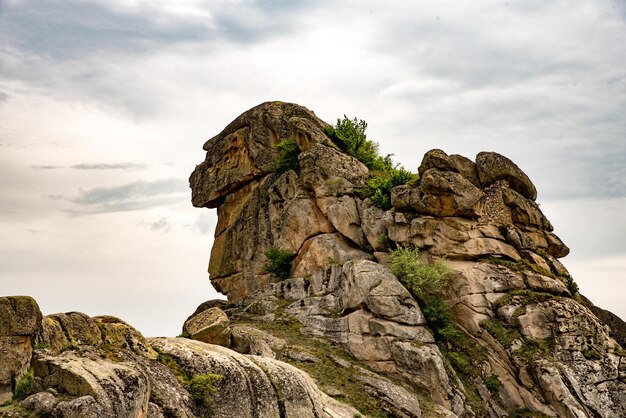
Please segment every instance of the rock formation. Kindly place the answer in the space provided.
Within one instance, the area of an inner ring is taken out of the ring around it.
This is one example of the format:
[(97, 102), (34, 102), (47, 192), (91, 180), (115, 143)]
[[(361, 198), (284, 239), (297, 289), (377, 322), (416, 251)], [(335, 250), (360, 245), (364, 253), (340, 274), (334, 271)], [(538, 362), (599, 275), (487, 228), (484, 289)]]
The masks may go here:
[[(91, 317), (75, 312), (42, 316), (35, 301), (26, 297), (0, 297), (0, 405), (0, 416), (121, 417), (358, 417), (504, 417), (508, 416), (595, 417), (626, 417), (626, 353), (619, 344), (624, 342), (624, 322), (580, 296), (566, 268), (558, 261), (569, 252), (536, 202), (537, 190), (526, 174), (506, 156), (482, 151), (475, 160), (434, 149), (425, 154), (418, 169), (419, 179), (391, 189), (388, 211), (377, 206), (363, 191), (372, 175), (366, 165), (341, 150), (328, 135), (331, 127), (302, 106), (270, 101), (245, 112), (204, 145), (207, 157), (191, 174), (192, 202), (197, 207), (217, 208), (218, 219), (209, 264), (210, 282), (229, 299), (204, 302), (184, 323), (181, 338), (147, 338), (116, 317)], [(425, 263), (441, 260), (452, 270), (448, 286), (438, 295), (447, 324), (444, 328), (433, 313), (436, 307), (415, 296), (389, 269), (390, 250), (403, 246), (418, 248)], [(280, 173), (276, 171), (277, 144), (286, 138), (298, 144), (297, 167)], [(288, 279), (281, 280), (267, 268), (270, 248), (292, 254)]]
[[(208, 158), (194, 170), (190, 180), (194, 206), (218, 208), (218, 224), (209, 264), (210, 277), (215, 288), (227, 295), (231, 304), (223, 308), (231, 321), (231, 347), (239, 347), (234, 336), (243, 321), (247, 327), (274, 321), (295, 321), (303, 335), (325, 337), (374, 372), (402, 383), (425, 403), (431, 402), (459, 416), (506, 416), (514, 412), (532, 411), (549, 416), (623, 416), (626, 412), (623, 350), (610, 335), (610, 328), (594, 315), (575, 292), (570, 275), (558, 259), (568, 255), (569, 249), (553, 232), (553, 227), (536, 202), (537, 190), (526, 174), (508, 158), (493, 152), (480, 152), (474, 160), (436, 150), (426, 153), (419, 167), (419, 182), (391, 189), (391, 210), (381, 210), (360, 192), (370, 177), (369, 169), (358, 160), (340, 151), (324, 133), (328, 125), (299, 105), (274, 102), (251, 108), (204, 145)], [(481, 358), (473, 359), (478, 373), (467, 377), (454, 365), (455, 351), (442, 346), (430, 330), (418, 303), (386, 267), (389, 249), (401, 244), (415, 246), (428, 259), (445, 259), (455, 274), (445, 294), (446, 303), (466, 338), (481, 350)], [(296, 253), (290, 279), (274, 283), (265, 270), (265, 252), (274, 246)], [(299, 170), (276, 174), (270, 161), (277, 158), (275, 144), (290, 137), (299, 145)], [(259, 351), (281, 358), (283, 349), (269, 346)], [(224, 160), (237, 169), (236, 175), (223, 167)], [(244, 350), (254, 350), (254, 344), (246, 344)]]

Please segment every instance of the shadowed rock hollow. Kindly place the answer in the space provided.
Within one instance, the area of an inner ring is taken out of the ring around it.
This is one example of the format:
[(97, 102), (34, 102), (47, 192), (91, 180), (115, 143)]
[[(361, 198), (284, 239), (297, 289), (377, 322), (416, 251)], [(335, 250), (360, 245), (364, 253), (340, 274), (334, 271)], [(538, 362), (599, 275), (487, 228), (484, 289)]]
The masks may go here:
[[(626, 353), (616, 340), (624, 342), (625, 324), (613, 314), (596, 307), (579, 293), (560, 259), (570, 252), (539, 208), (536, 187), (518, 166), (500, 154), (481, 151), (474, 160), (435, 149), (425, 154), (418, 167), (419, 179), (390, 190), (388, 211), (375, 206), (365, 190), (373, 173), (360, 161), (342, 151), (328, 135), (332, 128), (301, 105), (269, 101), (245, 112), (203, 145), (207, 155), (190, 176), (193, 206), (217, 209), (218, 219), (209, 264), (210, 283), (229, 299), (206, 301), (185, 321), (181, 338), (146, 338), (120, 319), (106, 316), (92, 318), (77, 312), (42, 316), (35, 301), (27, 297), (0, 297), (0, 405), (0, 416), (131, 417), (370, 417), (626, 417)], [(452, 271), (449, 282), (439, 296), (442, 306), (415, 297), (389, 269), (390, 250), (406, 245), (420, 249), (424, 263), (442, 260)], [(276, 172), (277, 144), (286, 138), (298, 145), (297, 166), (282, 173)], [(280, 249), (294, 255), (285, 281), (267, 272), (269, 249)]]

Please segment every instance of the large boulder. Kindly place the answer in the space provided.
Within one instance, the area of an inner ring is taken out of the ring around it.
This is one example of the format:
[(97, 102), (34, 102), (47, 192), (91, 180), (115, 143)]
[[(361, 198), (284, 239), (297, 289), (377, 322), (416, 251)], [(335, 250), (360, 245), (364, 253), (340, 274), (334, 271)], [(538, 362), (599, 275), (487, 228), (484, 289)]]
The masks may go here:
[(481, 152), (476, 157), (476, 166), (478, 174), (482, 187), (486, 187), (500, 180), (506, 180), (511, 188), (517, 191), (527, 198), (532, 200), (536, 200), (537, 194), (536, 188), (526, 174), (514, 163), (506, 157), (494, 152)]
[(222, 347), (186, 339), (159, 338), (150, 340), (154, 348), (174, 359), (181, 368), (191, 375), (212, 373), (223, 377), (214, 384), (219, 390), (213, 394), (211, 403), (206, 406), (207, 416), (218, 418), (233, 417), (233, 411), (237, 411), (237, 416), (242, 418), (251, 417), (288, 417), (352, 418), (359, 412), (334, 400), (320, 391), (310, 377), (294, 367), (276, 360), (252, 356), (248, 357)]
[(190, 338), (208, 343), (220, 345), (228, 347), (230, 344), (230, 321), (224, 312), (219, 307), (212, 307), (193, 316), (186, 321), (183, 326), (183, 333), (189, 334)]
[(318, 235), (304, 242), (294, 262), (294, 270), (293, 275), (296, 277), (304, 277), (325, 269), (328, 264), (336, 264), (341, 265), (350, 260), (367, 259), (372, 258), (370, 254), (355, 247), (345, 238), (340, 233), (326, 234)]
[(140, 332), (124, 321), (116, 317), (106, 315), (104, 316), (97, 316), (93, 318), (101, 333), (102, 347), (106, 349), (116, 349), (127, 350), (150, 359), (155, 359), (158, 355), (150, 346)]
[(316, 196), (337, 196), (352, 193), (356, 189), (365, 185), (369, 174), (368, 168), (354, 157), (345, 154), (333, 147), (322, 144), (316, 144), (308, 150), (300, 154), (299, 161), (301, 171), (300, 176), (301, 181), (306, 190), (313, 191)]
[(13, 396), (13, 389), (21, 377), (27, 372), (32, 354), (32, 337), (41, 327), (42, 314), (36, 302), (33, 298), (25, 296), (11, 296), (9, 297), (0, 297), (0, 404), (10, 401)]
[(480, 181), (479, 181), (475, 163), (466, 157), (456, 154), (448, 155), (443, 151), (439, 149), (434, 149), (427, 152), (424, 156), (418, 170), (419, 175), (422, 176), (428, 169), (435, 168), (442, 171), (450, 171), (458, 173), (475, 186), (480, 188)]
[(10, 296), (6, 297), (0, 297), (0, 336), (30, 336), (39, 328), (42, 316), (41, 312), (36, 302), (33, 298), (26, 296)]
[[(129, 416), (138, 417), (147, 415), (150, 386), (147, 377), (131, 365), (113, 362), (96, 357), (88, 357), (72, 351), (67, 351), (57, 356), (51, 356), (42, 352), (37, 354), (33, 363), (35, 379), (35, 388), (40, 390), (53, 389), (59, 393), (73, 398), (69, 403), (59, 402), (56, 407), (57, 411), (53, 411), (53, 415), (60, 416)], [(81, 411), (80, 414), (71, 411)]]
[(206, 160), (196, 167), (190, 178), (190, 183), (192, 190), (192, 203), (196, 206), (217, 207), (228, 194), (242, 187), (253, 180), (268, 174), (273, 170), (276, 153), (274, 146), (282, 139), (294, 139), (303, 151), (316, 142), (329, 142), (322, 129), (327, 125), (306, 108), (295, 104), (279, 102), (266, 102), (245, 112), (228, 125), (223, 131), (206, 142), (203, 147), (206, 152)]
[(100, 328), (95, 320), (84, 313), (78, 312), (70, 312), (47, 315), (42, 322), (42, 331), (38, 338), (38, 344), (53, 350), (56, 354), (69, 349), (76, 349), (85, 346), (98, 346), (102, 344), (102, 333)]
[(503, 193), (503, 198), (506, 205), (511, 209), (512, 219), (514, 223), (538, 228), (543, 230), (552, 231), (553, 229), (552, 225), (542, 212), (537, 204), (532, 200), (526, 198), (512, 189), (505, 189)]

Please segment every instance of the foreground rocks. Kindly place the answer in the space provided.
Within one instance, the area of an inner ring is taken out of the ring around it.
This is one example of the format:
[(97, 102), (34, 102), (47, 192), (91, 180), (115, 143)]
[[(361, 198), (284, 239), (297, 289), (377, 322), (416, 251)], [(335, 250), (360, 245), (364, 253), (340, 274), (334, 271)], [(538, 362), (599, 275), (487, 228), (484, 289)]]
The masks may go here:
[[(31, 315), (11, 322), (4, 332), (23, 333), (38, 331), (34, 352), (30, 343), (24, 348), (29, 359), (11, 363), (10, 351), (3, 351), (2, 371), (18, 379), (29, 369), (30, 380), (14, 402), (0, 409), (0, 416), (111, 417), (258, 417), (296, 417), (353, 418), (359, 411), (326, 395), (306, 373), (284, 362), (270, 358), (243, 355), (227, 348), (184, 338), (160, 338), (146, 339), (134, 328), (114, 317), (91, 317), (77, 312), (52, 315), (42, 318), (36, 303), (30, 298), (3, 298), (13, 311)], [(12, 399), (13, 395), (10, 384), (3, 404)], [(208, 376), (211, 383), (191, 385), (196, 381), (201, 382), (203, 376)], [(219, 323), (220, 316), (211, 316)]]

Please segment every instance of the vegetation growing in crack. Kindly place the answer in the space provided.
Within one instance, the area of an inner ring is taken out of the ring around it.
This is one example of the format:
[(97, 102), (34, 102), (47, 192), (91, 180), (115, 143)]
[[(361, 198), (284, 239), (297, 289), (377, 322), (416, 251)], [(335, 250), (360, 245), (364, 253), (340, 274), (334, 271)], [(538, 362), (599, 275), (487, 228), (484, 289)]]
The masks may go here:
[(390, 252), (391, 262), (391, 270), (405, 286), (418, 302), (429, 326), (433, 332), (438, 347), (465, 386), (468, 397), (467, 401), (475, 412), (481, 416), (488, 413), (474, 383), (475, 378), (490, 379), (475, 365), (487, 361), (487, 351), (480, 345), (464, 330), (455, 323), (440, 293), (449, 281), (452, 271), (444, 262), (427, 263), (422, 260), (418, 250), (405, 246), (401, 246)]
[(398, 165), (393, 164), (390, 153), (384, 157), (379, 154), (379, 145), (374, 141), (368, 139), (366, 134), (367, 124), (364, 120), (350, 119), (344, 115), (343, 119), (338, 119), (335, 126), (325, 128), (324, 132), (340, 150), (356, 158), (369, 168), (372, 175), (367, 185), (360, 193), (365, 197), (371, 197), (374, 205), (385, 210), (391, 209), (390, 191), (394, 187), (416, 181), (418, 176)]
[(491, 375), (483, 379), (483, 381), (488, 390), (492, 393), (497, 393), (501, 385), (501, 383), (497, 376), (493, 375)]
[[(480, 322), (481, 327), (494, 337), (505, 349), (511, 347), (516, 340), (521, 340), (521, 345), (512, 353), (521, 358), (530, 361), (538, 357), (549, 358), (552, 354), (555, 344), (554, 338), (550, 337), (540, 340), (533, 340), (522, 336), (520, 332), (515, 328), (508, 325), (501, 321), (494, 319), (490, 319)], [(587, 353), (592, 356), (594, 353)]]
[(443, 261), (437, 261), (433, 263), (427, 263), (422, 260), (420, 256), (419, 250), (406, 246), (399, 246), (398, 248), (390, 252), (391, 264), (391, 270), (396, 277), (400, 280), (415, 297), (422, 300), (441, 291), (448, 282), (452, 271)]
[(523, 338), (523, 345), (513, 353), (529, 362), (537, 358), (551, 358), (555, 347), (555, 341), (554, 337), (547, 337), (549, 338), (538, 340), (532, 340), (527, 338)]
[(513, 271), (521, 272), (528, 271), (532, 271), (547, 277), (556, 278), (555, 274), (536, 264), (524, 259), (517, 261), (493, 257), (486, 257), (479, 260), (481, 262), (482, 262), (494, 265), (503, 266)]
[(219, 388), (214, 385), (223, 378), (221, 375), (209, 373), (204, 374), (197, 374), (192, 376), (190, 380), (186, 383), (185, 387), (197, 406), (202, 409), (205, 409), (209, 407), (211, 403), (213, 394), (219, 391)]
[(554, 299), (557, 297), (549, 293), (532, 291), (527, 289), (521, 289), (519, 290), (515, 290), (510, 292), (496, 300), (493, 304), (494, 310), (507, 305), (519, 305), (513, 313), (511, 317), (515, 318), (525, 314), (527, 305), (535, 304)]
[(288, 279), (291, 273), (292, 263), (296, 255), (295, 253), (273, 246), (264, 253), (268, 260), (264, 266), (265, 272), (270, 273), (275, 278), (281, 280)]
[(160, 350), (156, 349), (157, 353), (157, 361), (168, 367), (177, 380), (187, 391), (193, 401), (201, 416), (208, 416), (208, 409), (211, 404), (213, 394), (220, 390), (215, 384), (224, 377), (222, 375), (210, 373), (206, 373), (190, 375), (178, 362), (175, 357)]
[(392, 208), (391, 201), (391, 191), (394, 187), (409, 183), (416, 180), (416, 175), (400, 166), (396, 166), (390, 165), (385, 171), (375, 172), (368, 182), (366, 192), (365, 194), (371, 198), (374, 205), (384, 210), (388, 210)]
[(278, 154), (274, 166), (274, 171), (279, 175), (289, 170), (299, 171), (299, 162), (298, 157), (300, 153), (300, 147), (291, 139), (281, 139), (274, 147)]
[(513, 328), (502, 322), (494, 319), (488, 319), (490, 320), (485, 320), (480, 323), (481, 327), (485, 329), (490, 334), (505, 348), (509, 348), (515, 340), (521, 338), (521, 335), (517, 329)]
[(27, 372), (21, 378), (16, 384), (14, 393), (13, 398), (15, 400), (20, 400), (24, 399), (31, 394), (34, 377), (34, 373), (32, 368), (29, 368)]

